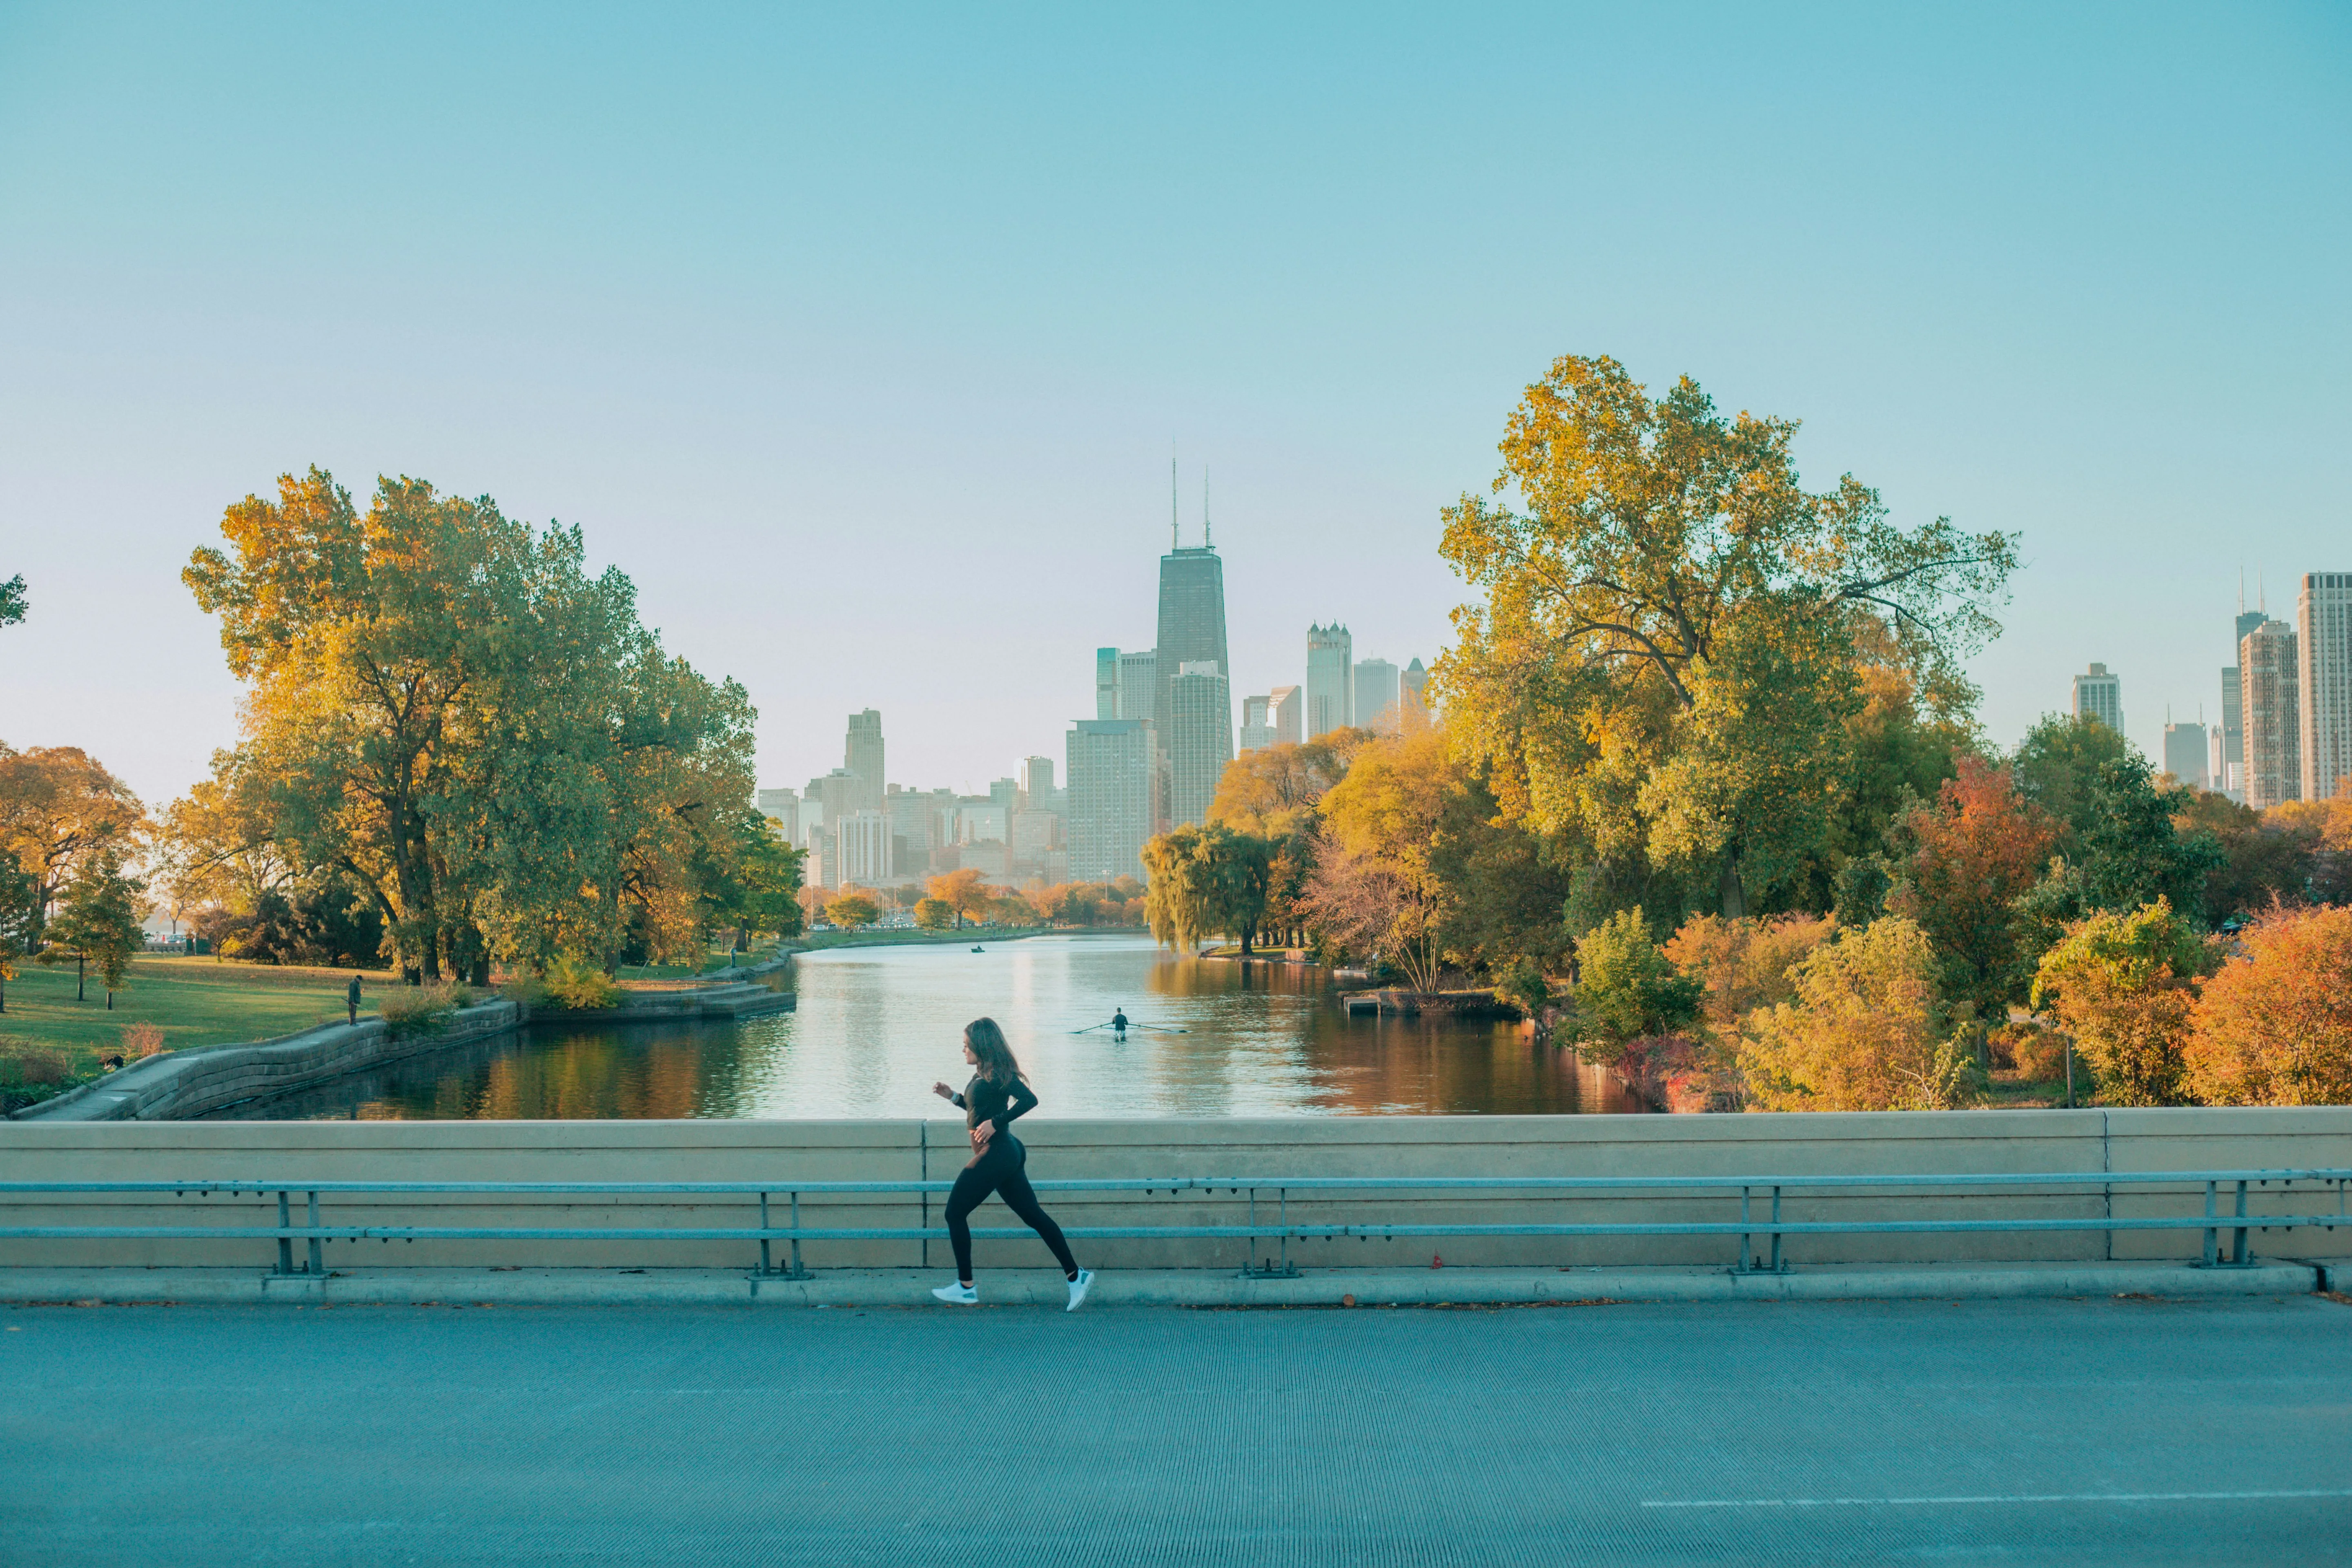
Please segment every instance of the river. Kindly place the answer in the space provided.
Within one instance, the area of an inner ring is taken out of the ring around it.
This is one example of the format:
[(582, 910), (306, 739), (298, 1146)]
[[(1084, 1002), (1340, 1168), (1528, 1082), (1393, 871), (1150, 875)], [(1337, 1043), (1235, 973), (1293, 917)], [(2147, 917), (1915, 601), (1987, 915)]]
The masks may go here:
[[(1056, 935), (993, 943), (876, 947), (803, 954), (791, 968), (798, 1010), (739, 1021), (540, 1030), (420, 1056), (290, 1096), (232, 1107), (216, 1116), (252, 1119), (388, 1119), (877, 1118), (950, 1114), (929, 1092), (933, 1081), (964, 1082), (960, 1031), (975, 1016), (996, 1018), (1041, 1096), (1040, 1116), (1115, 1118), (1449, 1113), (1559, 1114), (1647, 1109), (1569, 1050), (1533, 1046), (1507, 1023), (1349, 1016), (1320, 969), (1173, 957), (1141, 937)], [(1122, 1007), (1135, 1025), (1122, 1043), (1102, 1024)]]

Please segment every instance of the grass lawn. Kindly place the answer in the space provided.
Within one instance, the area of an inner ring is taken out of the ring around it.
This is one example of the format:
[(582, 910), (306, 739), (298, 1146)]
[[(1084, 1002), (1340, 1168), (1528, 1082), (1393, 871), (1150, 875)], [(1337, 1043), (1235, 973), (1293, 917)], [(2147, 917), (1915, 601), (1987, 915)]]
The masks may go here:
[[(88, 983), (88, 1000), (77, 1003), (75, 973), (70, 965), (49, 969), (21, 960), (16, 976), (5, 984), (5, 1012), (0, 1014), (0, 1055), (17, 1040), (65, 1051), (78, 1077), (95, 1070), (99, 1056), (120, 1049), (122, 1026), (134, 1022), (151, 1022), (163, 1029), (165, 1047), (175, 1050), (274, 1037), (344, 1016), (344, 990), (352, 971), (239, 964), (206, 957), (142, 955), (133, 960), (124, 990), (116, 994), (112, 1012), (94, 974)], [(398, 983), (390, 971), (362, 973), (362, 1013), (373, 1010), (373, 997)]]

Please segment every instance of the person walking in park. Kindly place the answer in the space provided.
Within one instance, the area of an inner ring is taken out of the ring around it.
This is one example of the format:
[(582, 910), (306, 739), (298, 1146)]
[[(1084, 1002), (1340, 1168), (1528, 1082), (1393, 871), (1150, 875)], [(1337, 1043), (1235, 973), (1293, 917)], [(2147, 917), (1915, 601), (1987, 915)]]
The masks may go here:
[(360, 975), (354, 973), (348, 984), (346, 994), (348, 1018), (350, 1025), (355, 1026), (362, 993), (362, 981)]
[(957, 1283), (932, 1290), (936, 1299), (954, 1305), (978, 1304), (971, 1260), (971, 1214), (993, 1192), (1045, 1242), (1063, 1268), (1070, 1294), (1066, 1310), (1076, 1311), (1086, 1298), (1094, 1276), (1077, 1265), (1060, 1227), (1042, 1208), (1025, 1173), (1025, 1148), (1008, 1131), (1010, 1122), (1035, 1107), (1038, 1100), (993, 1020), (982, 1016), (966, 1026), (962, 1054), (976, 1071), (961, 1094), (939, 1081), (932, 1091), (965, 1111), (973, 1155), (957, 1177), (945, 1208), (957, 1268)]

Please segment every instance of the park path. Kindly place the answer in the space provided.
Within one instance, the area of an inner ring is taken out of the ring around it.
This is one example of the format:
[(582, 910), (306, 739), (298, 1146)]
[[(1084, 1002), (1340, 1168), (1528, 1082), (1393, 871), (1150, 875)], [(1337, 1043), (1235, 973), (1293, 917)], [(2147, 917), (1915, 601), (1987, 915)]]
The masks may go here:
[(1833, 1302), (1395, 1310), (739, 1310), (720, 1308), (0, 1308), (0, 1507), (10, 1564), (715, 1563), (1496, 1564), (1999, 1561), (2027, 1563), (2352, 1562), (2352, 1306), (2309, 1297), (2207, 1301)]

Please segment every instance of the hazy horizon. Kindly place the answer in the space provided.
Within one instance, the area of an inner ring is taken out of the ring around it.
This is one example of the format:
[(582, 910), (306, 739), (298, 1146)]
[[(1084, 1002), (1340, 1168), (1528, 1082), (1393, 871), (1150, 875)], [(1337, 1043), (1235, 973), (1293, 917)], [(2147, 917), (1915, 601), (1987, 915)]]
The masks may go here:
[(1440, 506), (1491, 479), (1507, 413), (1558, 354), (1613, 353), (1654, 388), (1689, 373), (1727, 409), (1791, 416), (1808, 487), (1854, 472), (1902, 519), (2023, 532), (2007, 636), (1973, 663), (1988, 736), (2012, 744), (2093, 659), (2120, 673), (2128, 736), (2158, 761), (2164, 717), (2215, 720), (2241, 568), (2287, 618), (2301, 572), (2352, 569), (2340, 454), (2352, 405), (2352, 305), (2342, 284), (2352, 171), (2352, 13), (2293, 5), (2259, 10), (1682, 11), (1204, 11), (1174, 22), (1085, 11), (873, 16), (555, 11), (9, 8), (0, 27), (0, 578), (27, 576), (32, 616), (0, 637), (0, 742), (85, 747), (159, 806), (236, 740), (236, 688), (177, 573), (230, 502), (316, 462), (364, 500), (381, 471), (495, 498), (510, 516), (583, 525), (593, 560), (626, 570), (670, 648), (752, 694), (762, 784), (797, 787), (839, 763), (846, 714), (880, 710), (896, 783), (982, 789), (1091, 714), (1094, 649), (1151, 647), (1171, 448), (1181, 463), (1184, 542), (1197, 542), (1204, 464), (1225, 571), (1234, 698), (1303, 680), (1308, 623), (1349, 624), (1358, 658), (1434, 661), (1463, 590), (1436, 557)]

